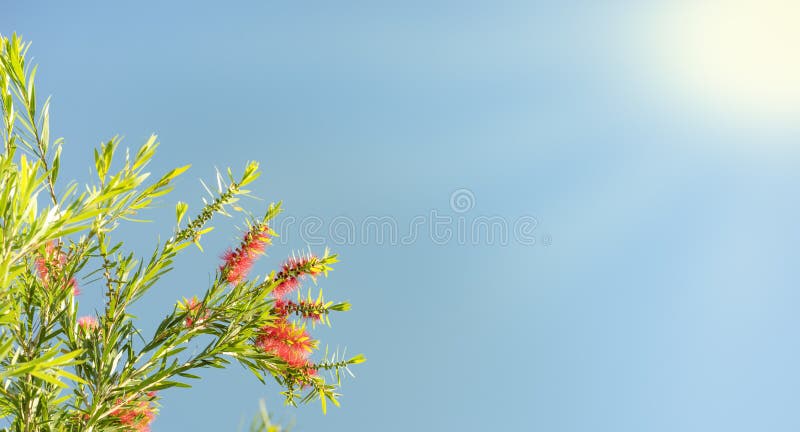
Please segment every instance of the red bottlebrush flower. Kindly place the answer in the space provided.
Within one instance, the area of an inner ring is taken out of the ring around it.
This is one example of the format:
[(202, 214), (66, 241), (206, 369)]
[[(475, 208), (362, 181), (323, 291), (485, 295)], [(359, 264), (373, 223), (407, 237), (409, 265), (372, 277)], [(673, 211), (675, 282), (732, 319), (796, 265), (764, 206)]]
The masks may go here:
[(290, 308), (293, 302), (279, 299), (275, 303), (274, 310), (276, 315), (282, 318), (286, 318), (290, 312)]
[(78, 319), (77, 322), (78, 327), (83, 331), (87, 333), (95, 331), (99, 328), (99, 324), (96, 318), (92, 316), (83, 316)]
[(295, 324), (283, 319), (278, 319), (272, 325), (262, 328), (261, 332), (256, 341), (256, 346), (262, 350), (276, 355), (285, 361), (291, 366), (296, 367), (306, 366), (308, 363), (307, 358), (310, 353), (316, 346), (316, 341), (312, 339), (304, 327), (299, 327)]
[(246, 233), (242, 242), (235, 250), (228, 249), (222, 256), (224, 263), (219, 267), (227, 282), (235, 285), (245, 279), (255, 260), (262, 253), (270, 240), (268, 225), (262, 224), (253, 226), (251, 230)]
[[(51, 279), (57, 278), (66, 264), (67, 256), (62, 250), (58, 241), (54, 240), (49, 242), (45, 245), (45, 254), (38, 256), (35, 260), (35, 266), (37, 274), (43, 285), (47, 287), (51, 285)], [(74, 277), (66, 281), (66, 287), (71, 288), (73, 295), (77, 295), (81, 293)]]
[(132, 402), (131, 405), (119, 408), (112, 412), (111, 416), (117, 418), (120, 424), (125, 426), (124, 430), (130, 432), (150, 432), (150, 425), (155, 417), (155, 408), (151, 401), (140, 401), (136, 402)]
[(274, 288), (272, 293), (275, 298), (282, 298), (287, 294), (299, 287), (301, 278), (307, 275), (313, 278), (323, 271), (317, 266), (318, 260), (314, 255), (309, 255), (297, 257), (291, 257), (283, 264), (282, 269), (276, 276), (276, 280), (280, 280), (280, 283)]
[(273, 294), (275, 298), (282, 298), (289, 293), (293, 291), (298, 287), (299, 287), (300, 283), (297, 277), (288, 276), (288, 277), (279, 283), (273, 290)]

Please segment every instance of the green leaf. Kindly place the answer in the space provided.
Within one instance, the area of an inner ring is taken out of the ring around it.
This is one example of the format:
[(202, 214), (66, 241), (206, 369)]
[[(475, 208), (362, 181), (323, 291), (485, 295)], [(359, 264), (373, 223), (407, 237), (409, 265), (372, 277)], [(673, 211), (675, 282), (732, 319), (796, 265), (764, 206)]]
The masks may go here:
[(184, 202), (178, 202), (176, 205), (176, 225), (180, 225), (183, 218), (188, 209), (188, 204)]

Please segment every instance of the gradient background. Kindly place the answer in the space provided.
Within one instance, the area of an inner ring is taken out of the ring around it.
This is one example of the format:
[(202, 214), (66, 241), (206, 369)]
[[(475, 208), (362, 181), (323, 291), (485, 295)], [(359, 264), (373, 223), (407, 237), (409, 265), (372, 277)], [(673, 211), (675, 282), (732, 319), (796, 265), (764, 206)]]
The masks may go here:
[[(333, 317), (333, 328), (314, 332), (326, 343), (369, 356), (344, 385), (342, 407), (323, 416), (317, 403), (298, 409), (284, 408), (276, 385), (262, 386), (241, 368), (204, 371), (194, 390), (167, 390), (154, 431), (233, 431), (252, 418), (262, 397), (281, 419), (297, 418), (297, 431), (518, 430), (559, 431), (800, 431), (800, 326), (797, 258), (800, 114), (800, 6), (793, 1), (506, 2), (404, 1), (284, 2), (129, 2), (125, 4), (0, 1), (0, 33), (18, 32), (34, 43), (31, 54), (39, 65), (38, 94), (53, 94), (52, 133), (66, 138), (62, 178), (90, 181), (91, 147), (119, 132), (133, 148), (154, 131), (162, 143), (153, 172), (190, 162), (194, 167), (150, 216), (155, 223), (122, 227), (131, 247), (147, 251), (172, 232), (174, 201), (185, 200), (197, 211), (203, 191), (198, 179), (213, 180), (214, 166), (241, 168), (246, 160), (262, 160), (265, 174), (252, 189), (266, 201), (283, 199), (288, 216), (318, 218), (392, 216), (404, 233), (413, 217), (434, 211), (455, 217), (499, 216), (510, 222), (525, 214), (537, 218), (536, 245), (436, 242), (424, 230), (412, 244), (389, 244), (371, 240), (331, 245), (343, 258), (332, 277), (321, 282), (327, 297), (352, 301), (354, 310)], [(138, 309), (143, 328), (150, 329), (178, 298), (203, 292), (224, 248), (238, 239), (237, 221), (222, 219), (204, 242), (207, 253), (187, 252)], [(282, 233), (292, 245), (276, 245), (256, 268), (265, 273), (306, 242), (295, 225)], [(451, 192), (469, 188), (476, 200), (468, 213), (455, 213), (450, 206)], [(100, 287), (83, 286), (81, 309), (85, 314), (101, 304)], [(247, 207), (258, 213), (265, 203), (251, 200)]]

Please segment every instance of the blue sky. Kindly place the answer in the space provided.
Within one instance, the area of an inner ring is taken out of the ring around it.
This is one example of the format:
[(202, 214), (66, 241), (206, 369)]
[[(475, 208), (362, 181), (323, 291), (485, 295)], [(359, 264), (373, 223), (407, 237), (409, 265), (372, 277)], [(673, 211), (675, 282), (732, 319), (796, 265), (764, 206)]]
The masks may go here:
[[(333, 328), (315, 332), (324, 342), (370, 358), (343, 387), (342, 407), (322, 416), (318, 405), (283, 409), (277, 386), (262, 386), (241, 369), (205, 371), (192, 391), (165, 391), (162, 410), (152, 430), (234, 430), (256, 412), (259, 397), (282, 419), (296, 418), (297, 430), (374, 430), (708, 431), (797, 430), (800, 355), (796, 252), (798, 223), (800, 76), (777, 72), (797, 70), (793, 56), (761, 57), (765, 47), (800, 40), (797, 32), (762, 23), (799, 12), (791, 2), (731, 0), (732, 9), (716, 0), (708, 10), (692, 9), (691, 2), (282, 2), (137, 2), (124, 5), (2, 2), (0, 33), (18, 32), (33, 43), (31, 54), (40, 65), (37, 93), (53, 95), (51, 114), (54, 133), (65, 138), (63, 177), (89, 181), (91, 147), (118, 133), (134, 148), (156, 132), (162, 145), (153, 172), (189, 163), (194, 167), (150, 216), (154, 223), (122, 227), (132, 247), (148, 248), (171, 233), (174, 201), (182, 199), (198, 210), (203, 192), (199, 179), (212, 179), (215, 167), (243, 167), (245, 160), (260, 160), (266, 172), (253, 189), (266, 201), (284, 200), (283, 238), (256, 267), (266, 273), (294, 249), (332, 247), (343, 259), (330, 278), (319, 283), (328, 297), (351, 300), (354, 310), (333, 318)], [(238, 237), (236, 221), (221, 220), (205, 242), (206, 254), (189, 252), (137, 310), (143, 327), (152, 326), (179, 298), (203, 292), (223, 250)], [(511, 233), (506, 245), (470, 230), (481, 217), (493, 217), (512, 231), (519, 219), (537, 221), (523, 239)], [(389, 218), (403, 237), (417, 219), (424, 221), (412, 241), (394, 243), (362, 229), (370, 218)], [(445, 218), (456, 235), (460, 221), (470, 228), (465, 241), (432, 236), (430, 221)], [(100, 291), (85, 287), (81, 306), (88, 312), (102, 301)], [(331, 226), (353, 227), (354, 241), (345, 241)], [(454, 192), (467, 199), (465, 209), (451, 205)], [(265, 201), (252, 201), (247, 206), (257, 213)], [(732, 30), (719, 22), (743, 22)]]

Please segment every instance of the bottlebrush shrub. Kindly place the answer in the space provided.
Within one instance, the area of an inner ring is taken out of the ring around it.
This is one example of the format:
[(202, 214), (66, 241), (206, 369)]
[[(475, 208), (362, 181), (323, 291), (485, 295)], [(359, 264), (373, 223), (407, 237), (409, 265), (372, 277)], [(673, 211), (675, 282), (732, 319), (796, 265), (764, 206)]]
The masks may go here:
[[(242, 211), (236, 201), (249, 192), (244, 188), (259, 176), (258, 164), (249, 163), (240, 177), (217, 175), (218, 189), (194, 217), (187, 218), (188, 204), (176, 204), (176, 228), (171, 236), (142, 259), (114, 236), (117, 227), (151, 206), (154, 199), (170, 192), (172, 181), (189, 167), (178, 167), (152, 182), (144, 170), (158, 146), (153, 136), (133, 154), (117, 155), (118, 139), (111, 139), (93, 152), (97, 181), (80, 189), (72, 182), (62, 193), (57, 186), (62, 148), (60, 139), (50, 141), (48, 100), (38, 107), (34, 83), (36, 67), (26, 67), (25, 56), (29, 46), (15, 36), (1, 38), (0, 100), (2, 104), (4, 153), (0, 156), (0, 410), (0, 421), (13, 431), (146, 431), (158, 411), (159, 392), (174, 387), (188, 387), (198, 368), (221, 368), (237, 361), (263, 382), (271, 376), (281, 385), (288, 404), (320, 399), (324, 411), (326, 400), (336, 403), (341, 371), (365, 359), (361, 355), (346, 359), (336, 353), (312, 361), (311, 354), (320, 344), (310, 336), (308, 324), (329, 323), (329, 313), (349, 309), (349, 303), (332, 303), (320, 295), (299, 297), (300, 284), (328, 274), (337, 256), (325, 251), (320, 257), (309, 253), (289, 257), (281, 268), (262, 277), (251, 277), (251, 268), (275, 235), (269, 224), (280, 211), (280, 204), (270, 204), (263, 216), (249, 219), (241, 241), (225, 252), (204, 295), (177, 301), (149, 338), (140, 332), (129, 310), (171, 269), (175, 257), (188, 246), (196, 244), (213, 228), (208, 225), (214, 215)], [(79, 316), (79, 292), (104, 292), (104, 310)], [(184, 351), (191, 341), (202, 341), (204, 348), (192, 355)], [(121, 169), (111, 169), (116, 159)]]

